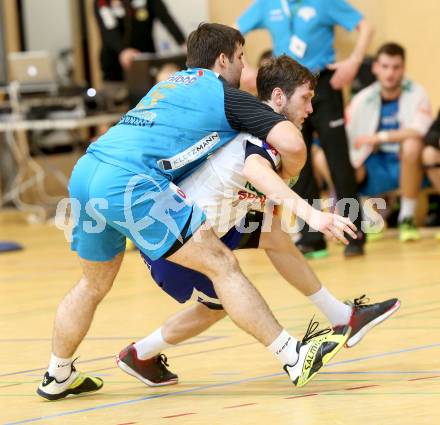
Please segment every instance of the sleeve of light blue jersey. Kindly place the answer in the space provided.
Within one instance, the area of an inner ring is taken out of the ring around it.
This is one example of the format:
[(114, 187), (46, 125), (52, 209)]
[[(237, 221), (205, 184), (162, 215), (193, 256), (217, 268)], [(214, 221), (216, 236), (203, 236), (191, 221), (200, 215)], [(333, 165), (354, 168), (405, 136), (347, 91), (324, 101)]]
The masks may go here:
[(264, 27), (264, 0), (256, 0), (238, 19), (237, 21), (240, 32), (244, 35), (253, 30), (259, 29)]
[(341, 26), (348, 31), (354, 30), (358, 24), (362, 21), (363, 15), (345, 0), (330, 0), (328, 6), (328, 14), (331, 21), (333, 25), (337, 25)]

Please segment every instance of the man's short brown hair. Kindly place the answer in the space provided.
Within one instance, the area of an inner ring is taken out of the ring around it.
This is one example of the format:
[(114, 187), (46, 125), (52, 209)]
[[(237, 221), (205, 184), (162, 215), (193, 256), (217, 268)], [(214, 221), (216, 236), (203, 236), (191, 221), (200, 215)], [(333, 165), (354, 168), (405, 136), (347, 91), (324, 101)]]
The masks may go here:
[(405, 50), (402, 46), (398, 44), (393, 42), (389, 42), (382, 45), (378, 50), (376, 54), (376, 58), (375, 59), (377, 60), (381, 54), (385, 54), (389, 56), (400, 56), (402, 59), (404, 63), (406, 55)]
[(306, 68), (287, 55), (282, 56), (269, 59), (258, 71), (257, 84), (258, 95), (261, 101), (266, 101), (270, 100), (273, 90), (278, 87), (285, 93), (288, 98), (293, 94), (296, 88), (308, 82), (311, 90), (315, 90), (317, 82), (316, 77)]
[(225, 25), (214, 23), (202, 23), (189, 35), (187, 43), (187, 61), (186, 63), (188, 68), (200, 68), (211, 69), (222, 52), (226, 55), (231, 62), (238, 45), (244, 45), (245, 41), (240, 31)]

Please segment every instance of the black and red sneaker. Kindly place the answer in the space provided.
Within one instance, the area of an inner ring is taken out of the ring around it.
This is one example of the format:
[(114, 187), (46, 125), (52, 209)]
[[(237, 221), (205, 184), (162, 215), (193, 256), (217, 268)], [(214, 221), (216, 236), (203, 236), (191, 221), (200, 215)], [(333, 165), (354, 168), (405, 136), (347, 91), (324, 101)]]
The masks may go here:
[(401, 304), (399, 300), (395, 298), (378, 303), (372, 304), (366, 304), (370, 301), (364, 294), (360, 298), (356, 298), (353, 302), (345, 302), (348, 304), (352, 305), (353, 309), (349, 324), (352, 330), (348, 339), (345, 345), (349, 348), (357, 344), (366, 334), (371, 329), (385, 320), (395, 312), (398, 310)]
[(118, 367), (128, 374), (133, 376), (149, 386), (163, 386), (177, 384), (178, 382), (178, 376), (167, 369), (167, 358), (164, 354), (160, 354), (151, 358), (144, 360), (138, 359), (136, 350), (133, 343), (120, 352), (116, 359)]

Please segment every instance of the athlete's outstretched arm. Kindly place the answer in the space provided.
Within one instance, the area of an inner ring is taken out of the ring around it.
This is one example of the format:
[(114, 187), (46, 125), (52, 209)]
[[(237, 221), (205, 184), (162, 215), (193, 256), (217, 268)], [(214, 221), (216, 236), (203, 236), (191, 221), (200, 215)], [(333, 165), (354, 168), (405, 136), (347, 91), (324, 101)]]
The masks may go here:
[(276, 203), (283, 206), (291, 211), (291, 213), (301, 218), (305, 221), (313, 228), (332, 238), (348, 244), (348, 242), (344, 235), (344, 231), (356, 240), (356, 226), (348, 219), (337, 214), (325, 213), (315, 209), (288, 187), (279, 175), (273, 170), (269, 161), (256, 154), (251, 154), (245, 161), (243, 170), (243, 174), (254, 187), (266, 195), (270, 199)]

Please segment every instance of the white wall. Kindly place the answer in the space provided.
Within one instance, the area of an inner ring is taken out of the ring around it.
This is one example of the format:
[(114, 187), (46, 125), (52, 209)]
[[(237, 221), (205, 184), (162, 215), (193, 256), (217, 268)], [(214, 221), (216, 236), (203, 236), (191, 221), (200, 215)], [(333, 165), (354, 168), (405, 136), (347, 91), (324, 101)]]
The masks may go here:
[(26, 0), (23, 2), (24, 10), (24, 20), (27, 50), (45, 50), (50, 52), (55, 59), (60, 51), (67, 48), (71, 48), (73, 43), (72, 38), (69, 0)]
[[(167, 6), (170, 13), (183, 31), (186, 36), (199, 25), (200, 22), (209, 20), (208, 0), (163, 0)], [(160, 23), (156, 23), (154, 29), (155, 39), (158, 51), (160, 51), (165, 47), (169, 46), (171, 51), (176, 51), (177, 47), (172, 36), (170, 36), (166, 29), (163, 28)]]
[[(69, 4), (69, 0), (24, 0), (24, 18), (26, 33), (26, 44), (28, 50), (48, 50), (55, 57), (61, 50), (72, 46), (71, 21), (69, 15), (70, 11)], [(187, 36), (192, 30), (196, 28), (201, 21), (206, 21), (209, 19), (208, 0), (164, 0), (170, 12), (183, 31)], [(156, 23), (154, 31), (158, 50), (168, 47), (174, 52), (177, 48), (176, 44), (173, 39), (160, 23)]]

